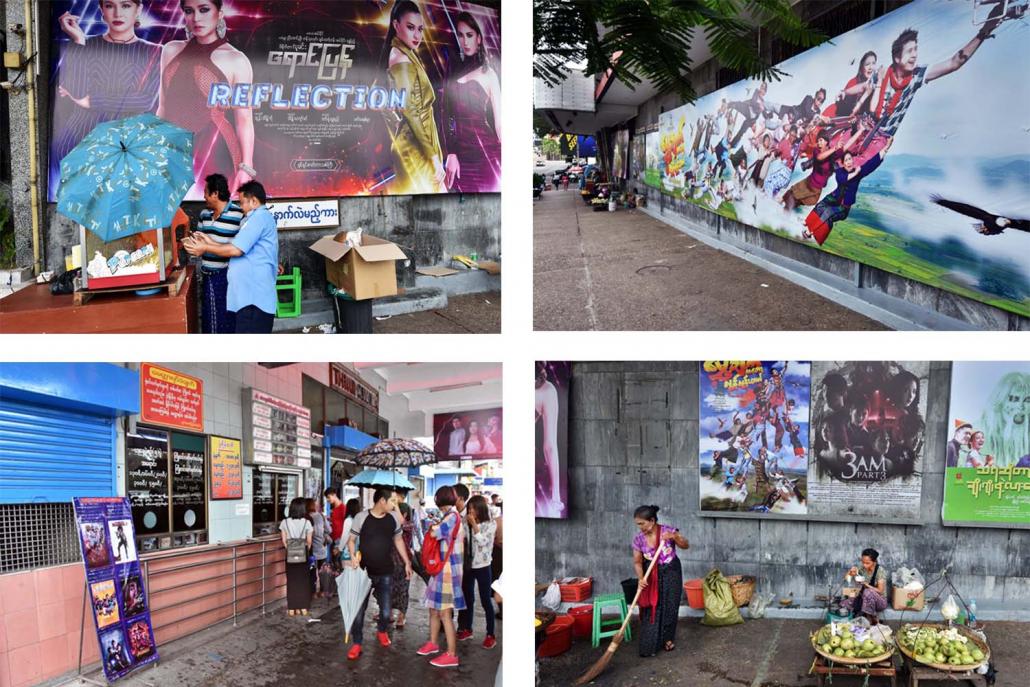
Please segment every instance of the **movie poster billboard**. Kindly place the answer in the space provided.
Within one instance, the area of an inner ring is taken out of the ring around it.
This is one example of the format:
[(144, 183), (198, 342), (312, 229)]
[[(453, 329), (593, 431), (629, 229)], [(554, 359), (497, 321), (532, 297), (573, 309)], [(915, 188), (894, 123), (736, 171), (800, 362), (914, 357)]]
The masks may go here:
[(565, 519), (569, 517), (568, 491), (568, 457), (567, 452), (569, 425), (569, 390), (572, 371), (570, 361), (536, 361), (535, 381), (535, 517), (541, 518)]
[(700, 368), (699, 399), (700, 416), (699, 465), (700, 508), (702, 512), (769, 514), (804, 517), (808, 509), (807, 476), (809, 425), (810, 363), (798, 361), (703, 361)]
[(644, 184), (653, 188), (660, 188), (662, 181), (662, 172), (660, 140), (660, 133), (656, 131), (647, 133), (645, 139), (645, 150), (646, 160), (644, 172)]
[(1030, 89), (1025, 88), (1025, 66), (1030, 60), (1030, 30), (1026, 2), (915, 1), (776, 66), (786, 74), (781, 81), (743, 80), (659, 116), (662, 190), (747, 225), (1023, 315), (1030, 315), (1030, 140), (1025, 114), (1030, 108)]
[(159, 660), (150, 617), (149, 603), (136, 551), (132, 512), (128, 499), (123, 497), (73, 498), (74, 507), (86, 577), (87, 590), (95, 626), (103, 670), (108, 681), (113, 682), (142, 666)]
[(808, 477), (809, 515), (841, 519), (887, 519), (897, 521), (919, 519), (924, 465), (923, 449), (925, 433), (926, 399), (929, 365), (925, 362), (862, 361), (858, 362), (812, 362), (811, 454)]
[(644, 180), (644, 173), (646, 162), (645, 133), (641, 132), (634, 135), (630, 142), (629, 169), (629, 180), (638, 182), (643, 184)]
[(349, 2), (250, 0), (153, 0), (126, 4), (78, 0), (52, 1), (52, 113), (49, 163), (50, 201), (55, 202), (60, 187), (60, 161), (99, 123), (149, 112), (193, 133), (195, 184), (186, 199), (199, 200), (206, 175), (224, 173), (233, 189), (253, 177), (262, 182), (271, 197), (310, 197), (499, 192), (501, 164), (500, 81), (500, 10), (452, 0)]
[(434, 415), (434, 451), (441, 460), (451, 460), (465, 458), (483, 458), (500, 459), (503, 454), (503, 420), (501, 407), (488, 409), (439, 414)]
[(1030, 528), (1030, 362), (955, 362), (952, 366), (948, 440), (944, 458), (945, 471), (942, 519), (945, 524)]
[(612, 175), (613, 178), (626, 178), (627, 174), (627, 166), (629, 151), (629, 129), (621, 129), (616, 131), (612, 139), (612, 158), (613, 162)]

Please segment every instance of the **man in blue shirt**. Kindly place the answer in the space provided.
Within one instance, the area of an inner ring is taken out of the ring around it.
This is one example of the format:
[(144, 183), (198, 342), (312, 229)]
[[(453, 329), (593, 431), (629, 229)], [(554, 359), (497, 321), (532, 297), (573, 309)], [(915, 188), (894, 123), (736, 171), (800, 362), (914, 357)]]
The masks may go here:
[(278, 269), (278, 251), (277, 228), (274, 218), (265, 206), (266, 198), (265, 190), (259, 182), (251, 181), (244, 184), (238, 189), (239, 203), (244, 215), (239, 231), (229, 243), (218, 243), (203, 233), (195, 233), (183, 245), (191, 255), (209, 254), (229, 258), (226, 304), (228, 310), (236, 314), (236, 333), (271, 333), (274, 321), (277, 299), (275, 286)]

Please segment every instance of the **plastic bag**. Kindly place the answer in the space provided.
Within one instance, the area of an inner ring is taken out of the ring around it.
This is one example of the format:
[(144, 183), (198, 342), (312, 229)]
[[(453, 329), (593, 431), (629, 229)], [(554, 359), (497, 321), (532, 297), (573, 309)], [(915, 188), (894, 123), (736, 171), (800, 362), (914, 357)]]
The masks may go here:
[(959, 608), (952, 594), (949, 594), (941, 607), (941, 613), (944, 618), (950, 621), (955, 620), (959, 614)]
[(345, 245), (352, 248), (362, 246), (362, 239), (363, 229), (359, 227), (359, 228), (355, 230), (347, 231), (345, 237)]
[(561, 595), (559, 586), (556, 582), (552, 582), (549, 586), (544, 595), (542, 601), (542, 606), (552, 611), (557, 612), (561, 605)]
[(725, 577), (719, 570), (715, 568), (704, 579), (703, 586), (705, 613), (700, 623), (711, 626), (726, 626), (738, 624), (744, 622), (733, 599), (729, 583)]
[(918, 591), (925, 588), (925, 577), (915, 568), (902, 567), (892, 573), (891, 578), (892, 587), (901, 588), (912, 591)]
[(763, 595), (759, 593), (755, 593), (747, 606), (750, 618), (754, 619), (763, 618), (765, 615), (765, 610), (775, 597), (775, 594), (771, 593), (767, 595)]

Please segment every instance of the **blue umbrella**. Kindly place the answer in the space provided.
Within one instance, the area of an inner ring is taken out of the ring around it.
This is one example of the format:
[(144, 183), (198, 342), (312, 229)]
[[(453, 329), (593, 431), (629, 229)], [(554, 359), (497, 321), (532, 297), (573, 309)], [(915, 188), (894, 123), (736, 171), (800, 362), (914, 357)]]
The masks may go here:
[(362, 486), (371, 487), (380, 486), (389, 487), (398, 490), (414, 490), (416, 487), (403, 475), (393, 470), (367, 469), (362, 470), (362, 471), (347, 481), (347, 484), (354, 486)]
[(179, 205), (194, 182), (192, 133), (170, 124), (149, 112), (124, 119), (98, 124), (62, 161), (57, 210), (62, 214), (80, 223), (105, 241), (111, 241), (145, 231), (169, 226)]

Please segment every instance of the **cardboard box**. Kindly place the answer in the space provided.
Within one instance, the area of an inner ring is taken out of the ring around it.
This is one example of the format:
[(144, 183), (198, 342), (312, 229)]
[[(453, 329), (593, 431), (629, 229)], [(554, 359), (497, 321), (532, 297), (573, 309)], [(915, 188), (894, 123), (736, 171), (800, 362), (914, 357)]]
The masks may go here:
[(920, 590), (916, 592), (908, 590), (898, 587), (894, 587), (892, 594), (892, 606), (894, 610), (908, 610), (919, 611), (924, 608), (925, 600), (925, 590)]
[(354, 248), (345, 245), (346, 232), (341, 232), (333, 236), (324, 236), (309, 247), (325, 258), (327, 279), (338, 288), (345, 291), (356, 300), (362, 300), (398, 294), (395, 261), (408, 258), (395, 243), (367, 235), (362, 236), (362, 245)]

